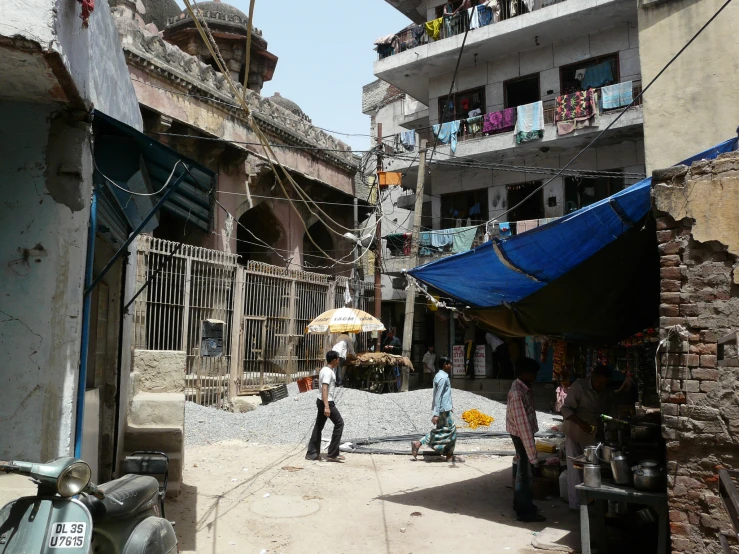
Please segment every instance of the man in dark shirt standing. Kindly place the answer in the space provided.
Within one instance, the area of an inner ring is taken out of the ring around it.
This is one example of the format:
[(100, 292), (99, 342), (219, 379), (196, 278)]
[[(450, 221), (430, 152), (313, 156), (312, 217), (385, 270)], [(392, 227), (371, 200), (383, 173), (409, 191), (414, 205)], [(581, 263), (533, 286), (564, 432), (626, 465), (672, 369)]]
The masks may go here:
[(383, 351), (390, 354), (394, 354), (398, 355), (402, 354), (402, 344), (399, 338), (395, 336), (395, 330), (391, 328), (388, 332), (387, 336), (383, 345)]

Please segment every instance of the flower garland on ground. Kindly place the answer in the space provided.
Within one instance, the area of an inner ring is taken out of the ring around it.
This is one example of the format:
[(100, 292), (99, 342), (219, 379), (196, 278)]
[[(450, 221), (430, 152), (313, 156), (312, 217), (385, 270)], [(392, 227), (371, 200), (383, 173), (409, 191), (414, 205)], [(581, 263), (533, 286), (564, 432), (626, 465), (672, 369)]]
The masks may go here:
[(483, 413), (476, 409), (466, 410), (462, 415), (462, 419), (469, 424), (470, 429), (475, 429), (479, 426), (488, 427), (494, 422), (494, 418)]

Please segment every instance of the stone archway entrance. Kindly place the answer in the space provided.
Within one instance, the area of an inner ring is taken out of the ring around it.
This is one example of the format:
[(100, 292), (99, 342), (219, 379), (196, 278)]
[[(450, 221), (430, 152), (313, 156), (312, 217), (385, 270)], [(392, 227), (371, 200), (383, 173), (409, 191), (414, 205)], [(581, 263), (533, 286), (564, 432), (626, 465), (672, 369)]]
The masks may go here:
[[(331, 266), (335, 263), (331, 258), (337, 258), (334, 243), (331, 233), (323, 223), (319, 221), (309, 227), (303, 238), (303, 266), (306, 271), (328, 274), (334, 274), (334, 269), (327, 266)], [(327, 253), (331, 257), (327, 257), (323, 252)]]
[(278, 265), (284, 265), (281, 257), (276, 245), (281, 242), (285, 235), (283, 227), (270, 208), (265, 202), (247, 211), (239, 217), (239, 225), (237, 229), (237, 252), (240, 257), (240, 263), (245, 264), (249, 261), (255, 261)]

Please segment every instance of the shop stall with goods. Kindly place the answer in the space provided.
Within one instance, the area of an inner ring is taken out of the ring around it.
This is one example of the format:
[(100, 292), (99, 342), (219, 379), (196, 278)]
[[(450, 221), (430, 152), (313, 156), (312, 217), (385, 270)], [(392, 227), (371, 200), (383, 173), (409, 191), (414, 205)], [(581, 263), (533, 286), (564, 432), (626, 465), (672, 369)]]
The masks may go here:
[[(582, 552), (615, 550), (614, 545), (636, 552), (666, 553), (669, 542), (665, 465), (665, 444), (661, 434), (660, 390), (670, 383), (660, 381), (659, 355), (662, 343), (658, 334), (660, 291), (660, 263), (655, 219), (651, 214), (651, 177), (611, 196), (523, 234), (491, 240), (472, 250), (421, 266), (408, 272), (418, 289), (440, 300), (484, 331), (505, 342), (524, 341), (525, 356), (538, 359), (558, 390), (554, 408), (563, 414), (564, 445), (556, 444), (560, 464), (550, 455), (545, 466), (552, 477), (565, 466), (569, 467), (556, 478), (567, 481), (567, 503), (581, 512)], [(712, 159), (735, 148), (736, 140), (729, 140), (680, 163), (687, 166), (698, 160)]]

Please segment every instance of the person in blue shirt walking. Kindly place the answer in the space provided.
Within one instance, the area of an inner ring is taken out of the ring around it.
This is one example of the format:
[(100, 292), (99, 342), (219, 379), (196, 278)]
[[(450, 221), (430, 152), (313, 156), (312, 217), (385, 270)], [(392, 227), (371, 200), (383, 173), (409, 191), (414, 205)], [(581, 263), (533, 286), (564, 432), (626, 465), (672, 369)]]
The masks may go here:
[(421, 446), (425, 445), (440, 453), (447, 461), (460, 463), (465, 461), (461, 457), (454, 455), (457, 434), (456, 427), (452, 415), (453, 408), (450, 377), (453, 362), (447, 357), (441, 357), (442, 369), (437, 372), (433, 382), (433, 399), (432, 408), (433, 412), (432, 423), (436, 426), (428, 434), (419, 441), (411, 442), (412, 456), (416, 459)]

